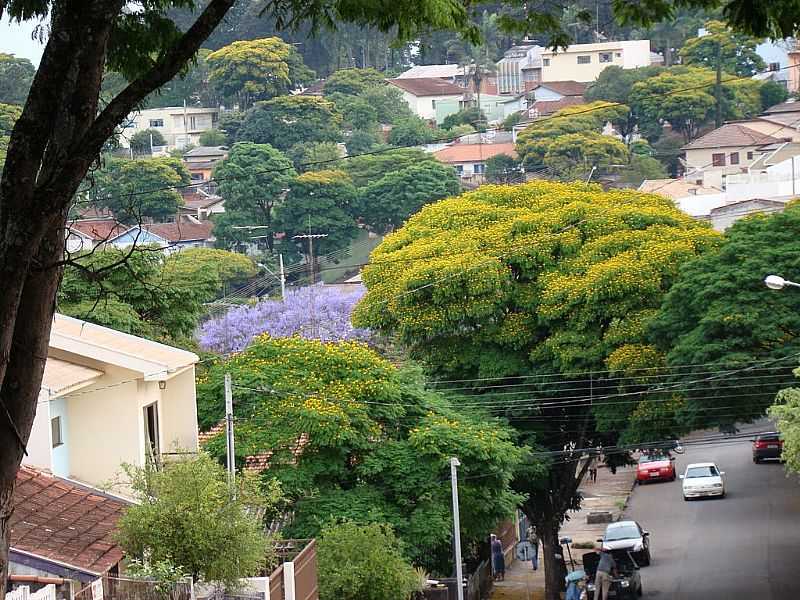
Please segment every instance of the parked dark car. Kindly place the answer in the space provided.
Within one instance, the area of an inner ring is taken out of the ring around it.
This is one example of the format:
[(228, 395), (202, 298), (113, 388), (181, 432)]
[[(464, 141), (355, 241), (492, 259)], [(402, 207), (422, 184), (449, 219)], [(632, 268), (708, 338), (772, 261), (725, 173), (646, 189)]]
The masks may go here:
[[(617, 565), (617, 574), (612, 577), (612, 583), (609, 592), (609, 598), (622, 599), (631, 599), (643, 596), (642, 583), (638, 565), (628, 550), (612, 550), (611, 553)], [(596, 552), (582, 554), (583, 567), (588, 579), (586, 588), (588, 600), (595, 600), (595, 578), (600, 555)]]
[(780, 459), (783, 447), (783, 441), (780, 437), (779, 433), (775, 432), (769, 432), (758, 435), (755, 439), (752, 446), (753, 462), (757, 464), (766, 459)]

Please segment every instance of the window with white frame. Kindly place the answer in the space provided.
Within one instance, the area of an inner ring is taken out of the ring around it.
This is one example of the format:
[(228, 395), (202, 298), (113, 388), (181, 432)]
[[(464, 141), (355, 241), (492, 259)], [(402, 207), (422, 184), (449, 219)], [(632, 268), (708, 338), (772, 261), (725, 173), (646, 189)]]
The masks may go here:
[(64, 444), (63, 438), (61, 418), (60, 416), (56, 416), (51, 419), (52, 448), (55, 448)]
[(485, 171), (485, 164), (483, 163), (475, 163), (473, 167), (473, 172), (476, 174), (483, 174)]

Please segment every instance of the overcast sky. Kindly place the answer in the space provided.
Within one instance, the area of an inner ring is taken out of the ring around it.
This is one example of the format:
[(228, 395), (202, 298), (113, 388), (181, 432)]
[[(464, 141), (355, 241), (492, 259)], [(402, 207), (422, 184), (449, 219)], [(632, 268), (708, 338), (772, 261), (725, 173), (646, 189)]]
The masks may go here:
[(44, 46), (37, 41), (32, 40), (31, 35), (33, 30), (37, 23), (36, 21), (27, 21), (20, 24), (16, 22), (12, 23), (5, 16), (0, 23), (0, 52), (11, 53), (19, 57), (28, 58), (36, 66), (38, 66)]

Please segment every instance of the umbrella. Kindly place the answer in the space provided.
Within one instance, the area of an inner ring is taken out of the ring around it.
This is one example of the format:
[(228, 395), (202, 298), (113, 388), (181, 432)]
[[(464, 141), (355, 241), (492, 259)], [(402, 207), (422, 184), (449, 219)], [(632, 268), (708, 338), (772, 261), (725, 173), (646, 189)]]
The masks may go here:
[(569, 573), (565, 578), (566, 582), (581, 581), (585, 576), (585, 572), (582, 570), (576, 570)]

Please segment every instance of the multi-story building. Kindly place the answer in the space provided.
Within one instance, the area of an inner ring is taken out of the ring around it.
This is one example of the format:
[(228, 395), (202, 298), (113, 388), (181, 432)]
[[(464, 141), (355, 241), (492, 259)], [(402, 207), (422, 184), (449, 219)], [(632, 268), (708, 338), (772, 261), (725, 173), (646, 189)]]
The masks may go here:
[(520, 94), (531, 90), (541, 81), (542, 71), (542, 53), (545, 49), (540, 46), (532, 44), (525, 44), (512, 47), (505, 52), (504, 56), (497, 64), (497, 86), (499, 94)]
[(544, 49), (541, 53), (541, 82), (570, 80), (581, 82), (594, 82), (601, 72), (608, 66), (619, 66), (625, 69), (632, 69), (651, 65), (653, 61), (649, 40), (620, 41), (570, 45), (565, 49)]
[(165, 139), (168, 150), (184, 148), (189, 145), (199, 145), (199, 138), (202, 133), (217, 127), (219, 115), (219, 110), (215, 108), (193, 107), (165, 107), (167, 108), (146, 109), (131, 113), (123, 125), (123, 129), (119, 139), (121, 146), (127, 148), (130, 144), (130, 138), (138, 132), (143, 130), (152, 129), (159, 132)]

